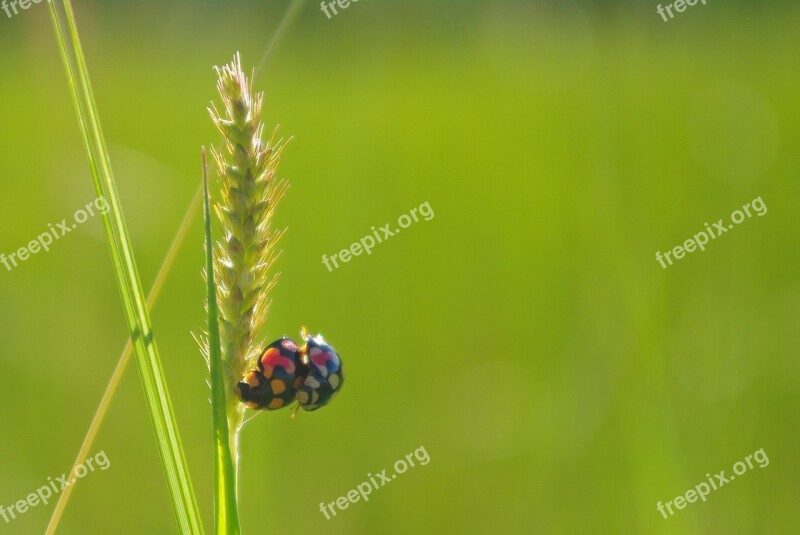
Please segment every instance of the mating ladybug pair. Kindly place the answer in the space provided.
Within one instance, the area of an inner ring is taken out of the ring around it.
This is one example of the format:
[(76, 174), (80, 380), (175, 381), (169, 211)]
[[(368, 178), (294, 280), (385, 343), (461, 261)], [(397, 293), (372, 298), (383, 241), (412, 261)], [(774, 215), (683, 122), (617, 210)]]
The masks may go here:
[(294, 399), (305, 411), (314, 411), (329, 403), (342, 387), (344, 380), (342, 362), (337, 352), (319, 335), (312, 337), (303, 328), (301, 335), (305, 343), (301, 348), (290, 338), (284, 337), (268, 345), (258, 359), (256, 368), (251, 371), (237, 385), (237, 391), (242, 402), (252, 409), (276, 410), (288, 406)]

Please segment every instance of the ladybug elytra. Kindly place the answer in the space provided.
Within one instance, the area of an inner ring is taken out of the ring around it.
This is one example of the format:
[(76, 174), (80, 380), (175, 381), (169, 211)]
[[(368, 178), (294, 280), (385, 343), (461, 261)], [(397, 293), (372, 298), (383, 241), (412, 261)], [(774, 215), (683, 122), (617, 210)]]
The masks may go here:
[(257, 368), (249, 372), (242, 381), (237, 384), (237, 389), (240, 399), (251, 409), (277, 410), (290, 404), (295, 398), (296, 389), (302, 381), (305, 375), (298, 348), (295, 342), (285, 337), (267, 345), (257, 362)]
[(309, 371), (297, 391), (296, 398), (301, 407), (307, 411), (314, 411), (329, 403), (342, 387), (344, 379), (342, 362), (337, 352), (323, 339), (320, 334), (315, 337), (306, 336), (306, 345), (300, 350), (303, 362)]

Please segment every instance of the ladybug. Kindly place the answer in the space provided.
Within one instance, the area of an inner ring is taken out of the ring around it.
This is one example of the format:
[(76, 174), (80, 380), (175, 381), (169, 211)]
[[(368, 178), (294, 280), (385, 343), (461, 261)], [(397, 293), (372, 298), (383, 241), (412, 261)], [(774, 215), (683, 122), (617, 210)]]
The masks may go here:
[(295, 342), (286, 336), (271, 343), (264, 349), (257, 362), (257, 368), (249, 372), (237, 385), (237, 391), (242, 402), (252, 409), (276, 410), (287, 406), (295, 399), (297, 388), (301, 386), (308, 372), (306, 367), (302, 362), (300, 352)]
[(304, 328), (300, 333), (306, 343), (299, 351), (302, 364), (308, 370), (302, 382), (296, 391), (296, 398), (300, 407), (307, 411), (314, 411), (328, 404), (335, 396), (341, 388), (344, 382), (344, 378), (342, 362), (338, 354), (333, 347), (326, 343), (321, 334), (314, 337), (307, 335)]

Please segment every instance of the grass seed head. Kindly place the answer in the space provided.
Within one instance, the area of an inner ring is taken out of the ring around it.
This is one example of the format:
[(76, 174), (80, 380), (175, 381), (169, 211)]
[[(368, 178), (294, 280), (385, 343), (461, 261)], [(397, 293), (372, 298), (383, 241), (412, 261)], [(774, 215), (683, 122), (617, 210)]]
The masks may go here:
[(213, 208), (224, 233), (215, 250), (214, 266), (218, 290), (222, 355), (231, 410), (238, 412), (240, 424), (243, 410), (237, 400), (233, 386), (253, 366), (263, 344), (258, 336), (266, 321), (270, 303), (268, 295), (277, 278), (272, 269), (279, 252), (275, 246), (284, 231), (273, 228), (272, 218), (276, 206), (287, 190), (288, 183), (275, 177), (285, 140), (275, 140), (275, 131), (269, 140), (263, 140), (264, 125), (261, 120), (263, 93), (253, 93), (251, 81), (243, 72), (238, 52), (229, 64), (215, 68), (218, 78), (217, 87), (223, 104), (220, 110), (213, 103), (209, 110), (212, 120), (224, 138), (224, 147), (211, 150), (219, 178), (219, 199)]

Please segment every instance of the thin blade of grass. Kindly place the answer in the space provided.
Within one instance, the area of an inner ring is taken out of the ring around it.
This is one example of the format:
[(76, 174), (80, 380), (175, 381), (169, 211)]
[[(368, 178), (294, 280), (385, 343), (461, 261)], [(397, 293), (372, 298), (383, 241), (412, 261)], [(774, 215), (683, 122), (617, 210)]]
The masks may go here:
[[(133, 344), (129, 338), (111, 376), (70, 472), (73, 473), (86, 459), (108, 410), (112, 398), (130, 361), (133, 351)], [(164, 259), (149, 293), (147, 299), (147, 307), (151, 310), (156, 303), (168, 275), (191, 225), (201, 201), (203, 189), (202, 182), (197, 190)], [(70, 496), (81, 479), (77, 479), (61, 493), (46, 530), (45, 535), (54, 535), (69, 501)]]
[(299, 13), (302, 6), (305, 0), (292, 0), (278, 25), (274, 34), (263, 54), (261, 59), (255, 70), (256, 75), (261, 73), (267, 63), (268, 58), (271, 56), (273, 50), (291, 24)]
[(215, 447), (214, 466), (215, 510), (215, 525), (217, 535), (240, 535), (240, 527), (237, 500), (236, 472), (230, 447), (226, 394), (223, 371), (218, 318), (219, 317), (213, 261), (213, 242), (211, 234), (211, 221), (207, 166), (205, 149), (203, 149), (204, 215), (208, 317), (208, 348), (212, 401), (212, 417)]
[[(127, 368), (133, 351), (132, 341), (129, 339), (120, 357), (93, 418), (73, 466), (73, 470), (86, 459), (106, 414), (111, 401), (122, 376)], [(164, 281), (170, 270), (175, 257), (182, 244), (191, 221), (199, 205), (203, 189), (201, 184), (177, 234), (174, 239), (158, 273), (147, 299), (148, 308), (151, 309), (158, 297)], [(261, 74), (274, 48), (288, 27), (294, 20), (304, 0), (292, 0), (266, 48), (256, 72)], [(46, 535), (53, 535), (58, 527), (75, 485), (67, 488), (60, 496), (46, 531)], [(65, 46), (60, 46), (62, 53), (66, 50)], [(88, 139), (84, 139), (84, 143), (89, 143)], [(80, 105), (76, 102), (76, 109)]]
[[(154, 429), (173, 507), (181, 533), (198, 534), (203, 533), (200, 517), (159, 356), (147, 308), (115, 185), (105, 140), (100, 126), (98, 114), (70, 0), (63, 1), (72, 48), (70, 53), (61, 23), (53, 1), (48, 0), (50, 11), (61, 55), (65, 68), (97, 194), (106, 198), (109, 208), (103, 216), (103, 222), (126, 318), (131, 335), (151, 419)], [(77, 72), (73, 63), (77, 64)]]

